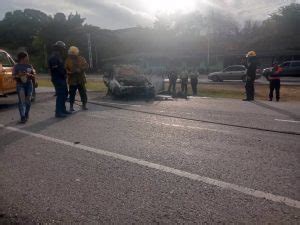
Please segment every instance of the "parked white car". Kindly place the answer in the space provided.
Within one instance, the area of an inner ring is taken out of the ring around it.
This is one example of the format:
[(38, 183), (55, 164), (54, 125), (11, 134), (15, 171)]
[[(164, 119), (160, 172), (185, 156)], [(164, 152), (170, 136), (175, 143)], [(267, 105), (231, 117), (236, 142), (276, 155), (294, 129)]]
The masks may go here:
[[(234, 65), (230, 66), (221, 71), (217, 72), (210, 73), (208, 76), (208, 79), (213, 81), (216, 82), (221, 82), (225, 80), (240, 80), (245, 81), (246, 73), (246, 67), (243, 65)], [(258, 69), (256, 79), (258, 79), (262, 76), (261, 75)]]

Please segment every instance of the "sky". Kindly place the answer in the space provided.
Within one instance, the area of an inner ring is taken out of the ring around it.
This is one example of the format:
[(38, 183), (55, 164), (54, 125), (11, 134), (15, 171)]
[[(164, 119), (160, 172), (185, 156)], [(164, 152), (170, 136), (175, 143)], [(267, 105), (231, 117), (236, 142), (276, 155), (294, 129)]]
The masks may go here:
[(59, 11), (67, 14), (77, 12), (85, 18), (87, 23), (99, 26), (102, 28), (113, 29), (119, 29), (137, 26), (152, 26), (158, 15), (165, 14), (184, 14), (199, 11), (204, 13), (213, 8), (224, 11), (234, 17), (239, 21), (244, 21), (249, 19), (256, 20), (262, 20), (266, 18), (280, 7), (292, 3), (300, 3), (300, 0), (0, 0), (0, 19), (2, 19), (7, 11), (29, 8), (37, 9), (52, 15)]

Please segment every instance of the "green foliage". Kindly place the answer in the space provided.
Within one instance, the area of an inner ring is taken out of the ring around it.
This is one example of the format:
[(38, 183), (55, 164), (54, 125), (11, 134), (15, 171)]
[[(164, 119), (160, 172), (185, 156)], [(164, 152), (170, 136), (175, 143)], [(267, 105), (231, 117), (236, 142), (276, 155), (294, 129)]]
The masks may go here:
[(32, 9), (18, 10), (6, 13), (4, 18), (0, 23), (0, 46), (14, 53), (22, 46), (29, 51), (32, 61), (39, 70), (46, 70), (46, 60), (51, 51), (53, 43), (59, 40), (65, 41), (68, 46), (74, 45), (80, 48), (81, 54), (88, 59), (87, 33), (91, 35), (93, 59), (97, 69), (103, 67), (102, 63), (104, 59), (135, 54), (148, 54), (157, 55), (162, 54), (174, 57), (189, 55), (205, 54), (207, 50), (208, 40), (210, 40), (211, 53), (215, 55), (224, 54), (231, 52), (245, 52), (250, 49), (261, 50), (273, 50), (300, 49), (300, 4), (291, 4), (280, 9), (263, 22), (247, 21), (242, 27), (231, 17), (219, 11), (215, 11), (205, 15), (196, 12), (179, 16), (177, 15), (159, 16), (153, 28), (144, 28), (138, 27), (114, 31), (106, 30), (85, 23), (85, 19), (79, 13), (67, 15), (60, 13), (50, 16), (40, 11)]

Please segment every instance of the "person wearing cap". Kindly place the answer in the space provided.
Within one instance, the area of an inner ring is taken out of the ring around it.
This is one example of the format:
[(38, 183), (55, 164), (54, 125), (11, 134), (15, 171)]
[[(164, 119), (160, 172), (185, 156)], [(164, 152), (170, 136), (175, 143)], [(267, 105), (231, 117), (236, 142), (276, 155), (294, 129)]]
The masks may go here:
[(49, 58), (48, 62), (48, 66), (50, 71), (51, 76), (51, 80), (55, 88), (56, 96), (56, 102), (55, 117), (59, 118), (63, 118), (67, 116), (67, 115), (71, 113), (66, 110), (66, 102), (68, 94), (68, 89), (66, 79), (67, 75), (66, 71), (64, 67), (64, 63), (63, 56), (66, 49), (66, 44), (61, 41), (57, 41), (53, 46), (53, 50), (52, 54)]
[(246, 58), (246, 65), (245, 65), (247, 70), (246, 73), (246, 85), (245, 83), (246, 98), (242, 100), (244, 101), (253, 101), (255, 93), (254, 84), (256, 76), (257, 64), (257, 58), (256, 53), (255, 51), (251, 51), (247, 53)]
[(84, 57), (80, 56), (78, 47), (72, 46), (71, 46), (68, 51), (68, 56), (65, 63), (65, 68), (67, 72), (69, 88), (70, 96), (70, 111), (74, 111), (74, 107), (75, 98), (77, 90), (78, 90), (80, 95), (82, 104), (82, 108), (83, 110), (87, 110), (87, 93), (85, 83), (86, 85), (86, 79), (85, 72), (89, 67), (88, 63)]
[(29, 64), (29, 57), (27, 52), (21, 52), (17, 54), (18, 63), (14, 65), (13, 70), (13, 76), (16, 81), (17, 85), (16, 84), (19, 103), (18, 101), (19, 111), (21, 119), (20, 123), (26, 123), (29, 118), (29, 114), (31, 106), (31, 98), (33, 90), (33, 82), (35, 77), (34, 70), (33, 66)]

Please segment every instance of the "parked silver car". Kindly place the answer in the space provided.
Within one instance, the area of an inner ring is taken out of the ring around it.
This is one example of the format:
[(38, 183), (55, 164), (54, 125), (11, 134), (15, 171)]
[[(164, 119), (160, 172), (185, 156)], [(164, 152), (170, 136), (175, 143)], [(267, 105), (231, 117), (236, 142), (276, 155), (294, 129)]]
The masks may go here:
[[(221, 71), (217, 72), (210, 73), (208, 76), (208, 79), (213, 81), (216, 82), (221, 82), (224, 80), (241, 80), (245, 81), (246, 73), (246, 67), (242, 65), (234, 65), (230, 66)], [(256, 79), (259, 79), (261, 76), (259, 69), (257, 72)]]

